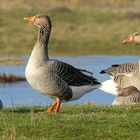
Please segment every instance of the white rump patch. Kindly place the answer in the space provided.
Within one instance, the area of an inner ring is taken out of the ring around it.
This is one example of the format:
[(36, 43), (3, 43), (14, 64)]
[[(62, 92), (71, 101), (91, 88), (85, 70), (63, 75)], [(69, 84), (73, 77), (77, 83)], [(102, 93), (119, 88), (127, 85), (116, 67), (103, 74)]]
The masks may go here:
[(78, 99), (89, 92), (99, 87), (99, 85), (87, 85), (83, 86), (70, 86), (71, 90), (72, 88), (73, 96), (71, 100), (75, 100)]
[(105, 82), (102, 82), (100, 87), (98, 88), (105, 92), (115, 95), (117, 95), (117, 87), (116, 89), (117, 84), (114, 82), (113, 77), (112, 79), (104, 81)]

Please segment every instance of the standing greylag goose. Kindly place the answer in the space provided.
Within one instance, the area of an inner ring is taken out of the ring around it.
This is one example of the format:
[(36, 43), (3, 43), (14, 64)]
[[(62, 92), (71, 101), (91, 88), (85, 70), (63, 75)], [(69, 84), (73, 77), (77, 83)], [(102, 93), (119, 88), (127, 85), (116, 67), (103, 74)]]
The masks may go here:
[(137, 33), (134, 33), (128, 37), (124, 40), (123, 39), (123, 44), (134, 44), (139, 45), (140, 43), (140, 32), (135, 32)]
[(55, 112), (59, 112), (60, 105), (62, 101), (67, 101), (79, 99), (80, 97), (93, 90), (97, 88), (100, 84), (96, 79), (92, 77), (92, 73), (85, 70), (78, 69), (70, 65), (60, 61), (52, 59), (49, 58), (48, 53), (48, 44), (51, 31), (51, 21), (48, 15), (37, 15), (36, 16), (24, 18), (25, 21), (31, 22), (39, 28), (38, 38), (36, 43), (32, 51), (30, 58), (26, 67), (25, 73), (28, 83), (35, 89), (44, 95), (47, 95), (56, 101), (49, 107), (48, 112), (52, 112), (55, 106), (56, 108)]
[(132, 86), (128, 87), (127, 87), (119, 90), (118, 93), (117, 97), (116, 98), (113, 102), (113, 105), (128, 105), (133, 104), (140, 103), (140, 92), (136, 87)]
[[(121, 64), (117, 64), (113, 65), (110, 67), (106, 69), (101, 71), (100, 73), (102, 74), (106, 73), (110, 75), (111, 77), (112, 78), (108, 80), (103, 82), (101, 87), (99, 88), (104, 91), (112, 94), (117, 95), (118, 90), (121, 90), (119, 89), (131, 86), (135, 86), (139, 91), (140, 89), (140, 61), (138, 62), (129, 63)], [(131, 43), (136, 44), (140, 44), (140, 33), (134, 33), (122, 42), (125, 44)]]

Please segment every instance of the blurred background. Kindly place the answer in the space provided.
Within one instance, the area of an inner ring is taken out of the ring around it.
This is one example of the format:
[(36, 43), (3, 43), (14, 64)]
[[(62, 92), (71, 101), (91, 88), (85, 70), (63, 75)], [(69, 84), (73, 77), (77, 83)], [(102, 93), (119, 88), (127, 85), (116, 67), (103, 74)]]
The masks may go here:
[[(12, 74), (18, 76), (24, 77), (24, 70), (32, 49), (36, 41), (38, 29), (30, 23), (25, 23), (23, 19), (24, 17), (33, 16), (40, 13), (50, 15), (52, 22), (52, 30), (49, 45), (49, 52), (50, 56), (84, 69), (94, 72), (94, 76), (101, 82), (108, 78), (108, 76), (100, 75), (99, 71), (110, 66), (111, 64), (122, 63), (139, 60), (139, 56), (134, 56), (140, 54), (140, 46), (127, 45), (127, 47), (122, 44), (122, 40), (132, 33), (140, 31), (140, 0), (1, 0), (0, 4), (0, 75), (6, 74), (7, 75)], [(8, 84), (2, 83), (0, 85), (0, 98), (5, 106), (22, 105), (41, 105), (48, 104), (52, 101), (49, 98), (37, 93), (25, 82)], [(114, 100), (114, 96), (103, 93), (102, 91), (96, 90), (73, 103), (78, 103), (93, 102), (97, 104), (109, 104)]]
[(81, 55), (104, 54), (116, 55), (121, 54), (140, 54), (140, 50), (139, 47), (135, 47), (135, 49), (132, 47), (123, 47), (121, 43), (124, 38), (133, 32), (140, 31), (140, 9), (139, 11), (140, 4), (140, 0), (12, 0), (0, 0), (0, 54), (11, 54), (9, 55), (17, 54), (29, 54), (31, 51), (37, 37), (37, 32), (35, 32), (36, 28), (30, 24), (25, 23), (23, 20), (24, 17), (35, 15), (39, 13), (47, 14), (51, 17), (53, 26), (50, 41), (49, 47), (49, 51), (51, 55)]

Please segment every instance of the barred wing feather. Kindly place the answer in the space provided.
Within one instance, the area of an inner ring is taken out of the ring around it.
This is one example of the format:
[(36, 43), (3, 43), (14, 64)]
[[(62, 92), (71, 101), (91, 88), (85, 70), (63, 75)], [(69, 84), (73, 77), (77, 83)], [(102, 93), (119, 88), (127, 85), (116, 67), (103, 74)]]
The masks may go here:
[[(97, 85), (101, 83), (97, 82), (97, 79), (96, 79), (91, 76), (89, 76), (89, 72), (90, 74), (92, 73), (85, 70), (77, 69), (74, 67), (70, 65), (60, 61), (56, 60), (50, 60), (49, 63), (50, 63), (50, 67), (53, 71), (54, 72), (61, 78), (70, 86), (77, 86), (92, 85)], [(83, 73), (88, 73), (86, 74)]]

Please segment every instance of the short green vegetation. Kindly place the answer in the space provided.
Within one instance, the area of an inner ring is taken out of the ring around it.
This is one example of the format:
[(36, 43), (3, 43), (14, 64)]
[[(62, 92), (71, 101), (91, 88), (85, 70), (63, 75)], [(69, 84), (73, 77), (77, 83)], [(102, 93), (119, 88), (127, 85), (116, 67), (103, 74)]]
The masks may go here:
[(126, 47), (122, 44), (122, 40), (130, 34), (137, 31), (140, 31), (140, 23), (139, 16), (140, 18), (139, 7), (136, 5), (139, 5), (139, 0), (133, 1), (117, 0), (117, 2), (108, 0), (102, 1), (94, 0), (96, 1), (88, 0), (80, 0), (76, 1), (72, 0), (66, 0), (65, 2), (62, 0), (55, 0), (49, 1), (39, 0), (35, 2), (34, 0), (22, 1), (15, 0), (13, 1), (9, 0), (5, 0), (0, 2), (0, 40), (0, 54), (29, 54), (31, 51), (36, 41), (37, 35), (37, 28), (30, 23), (25, 23), (23, 20), (24, 17), (31, 16), (38, 14), (38, 13), (47, 14), (51, 17), (53, 26), (50, 40), (49, 45), (49, 53), (52, 55), (81, 55), (104, 54), (112, 54), (116, 55), (125, 54), (140, 54), (140, 50), (139, 46), (135, 46), (135, 48), (129, 45)]
[(68, 105), (62, 106), (61, 110), (59, 114), (54, 114), (56, 113), (49, 114), (44, 111), (47, 108), (43, 107), (26, 107), (8, 108), (4, 108), (0, 113), (0, 139), (7, 140), (64, 140), (94, 140), (138, 140), (140, 137), (140, 132), (139, 134), (140, 128), (140, 106), (118, 106), (120, 107), (114, 106), (95, 106), (92, 104), (86, 104), (82, 105)]

